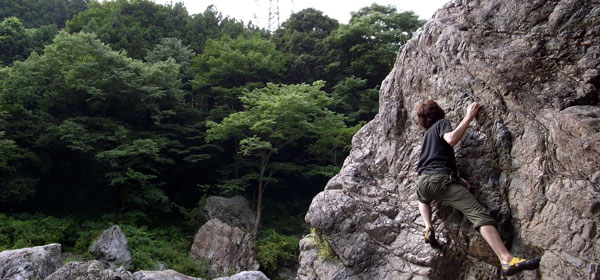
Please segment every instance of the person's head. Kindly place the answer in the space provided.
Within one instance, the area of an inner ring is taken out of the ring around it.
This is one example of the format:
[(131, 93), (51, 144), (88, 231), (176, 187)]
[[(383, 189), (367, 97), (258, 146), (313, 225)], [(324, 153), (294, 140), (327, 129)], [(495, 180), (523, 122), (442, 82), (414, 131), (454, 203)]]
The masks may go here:
[(437, 121), (445, 117), (445, 113), (434, 100), (426, 100), (418, 105), (416, 111), (416, 118), (415, 120), (420, 127), (426, 130)]

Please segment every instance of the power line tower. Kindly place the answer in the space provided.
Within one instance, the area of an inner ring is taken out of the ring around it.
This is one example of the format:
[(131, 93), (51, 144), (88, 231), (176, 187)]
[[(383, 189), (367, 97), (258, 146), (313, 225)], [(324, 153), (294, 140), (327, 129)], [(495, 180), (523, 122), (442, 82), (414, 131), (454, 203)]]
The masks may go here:
[(269, 31), (273, 31), (279, 27), (280, 25), (279, 3), (279, 0), (269, 0), (268, 21), (268, 29)]
[[(254, 18), (255, 24), (259, 25), (264, 22), (265, 16), (264, 12), (266, 12), (266, 26), (269, 31), (274, 31), (281, 26), (280, 17), (280, 0), (255, 0), (255, 6), (253, 14)], [(286, 14), (285, 7), (289, 8), (293, 14), (294, 4), (294, 0), (289, 0), (289, 6), (287, 1), (283, 1), (284, 9), (284, 14)], [(268, 3), (268, 9), (265, 9), (264, 5)]]

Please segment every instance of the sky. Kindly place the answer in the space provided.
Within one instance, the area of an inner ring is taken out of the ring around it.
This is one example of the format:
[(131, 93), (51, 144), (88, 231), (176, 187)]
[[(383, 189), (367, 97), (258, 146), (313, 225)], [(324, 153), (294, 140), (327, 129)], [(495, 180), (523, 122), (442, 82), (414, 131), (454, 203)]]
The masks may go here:
[(268, 19), (269, 3), (279, 3), (279, 20), (281, 24), (288, 18), (291, 13), (296, 12), (309, 7), (322, 11), (328, 16), (336, 19), (341, 23), (348, 23), (350, 16), (350, 12), (357, 11), (363, 7), (369, 6), (373, 3), (377, 3), (381, 5), (394, 5), (398, 11), (413, 11), (422, 19), (430, 19), (433, 14), (447, 2), (451, 0), (343, 0), (333, 1), (331, 0), (153, 0), (157, 3), (161, 4), (183, 2), (185, 6), (190, 14), (195, 14), (203, 12), (208, 5), (214, 5), (218, 11), (224, 15), (244, 21), (245, 24), (251, 21), (260, 27), (266, 28), (268, 24)]

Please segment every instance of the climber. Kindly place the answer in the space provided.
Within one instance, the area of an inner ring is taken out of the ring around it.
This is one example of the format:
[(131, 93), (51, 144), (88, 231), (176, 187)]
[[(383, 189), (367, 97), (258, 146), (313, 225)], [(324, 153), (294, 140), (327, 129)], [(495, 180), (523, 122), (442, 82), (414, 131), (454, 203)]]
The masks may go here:
[(417, 170), (419, 175), (417, 187), (417, 196), (419, 203), (419, 210), (426, 226), (424, 237), (425, 241), (435, 247), (440, 246), (437, 242), (431, 220), (432, 212), (430, 204), (432, 200), (436, 200), (447, 203), (464, 214), (472, 224), (474, 228), (478, 230), (500, 260), (502, 271), (505, 275), (510, 276), (525, 270), (534, 270), (538, 268), (540, 259), (524, 259), (513, 257), (504, 245), (495, 226), (495, 222), (483, 206), (478, 203), (473, 195), (468, 191), (469, 185), (464, 179), (458, 177), (455, 157), (453, 148), (463, 137), (469, 124), (476, 116), (481, 106), (478, 102), (469, 105), (465, 116), (456, 129), (452, 129), (450, 122), (445, 119), (445, 113), (434, 100), (427, 100), (417, 106), (416, 121), (419, 126), (426, 131), (423, 140)]

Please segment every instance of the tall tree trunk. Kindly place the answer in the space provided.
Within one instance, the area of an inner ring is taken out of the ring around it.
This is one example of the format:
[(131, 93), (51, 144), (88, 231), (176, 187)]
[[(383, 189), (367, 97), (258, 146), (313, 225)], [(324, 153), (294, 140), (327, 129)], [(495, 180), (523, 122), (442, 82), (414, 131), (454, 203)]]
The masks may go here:
[(258, 229), (260, 223), (262, 208), (262, 201), (264, 192), (264, 188), (265, 186), (264, 182), (260, 181), (258, 187), (258, 194), (256, 210), (256, 215), (255, 220), (251, 234), (256, 238)]
[(260, 162), (259, 173), (258, 194), (257, 203), (256, 216), (252, 231), (252, 235), (256, 238), (258, 229), (260, 223), (262, 208), (262, 201), (264, 193), (267, 183), (263, 181), (265, 172), (272, 153), (268, 152), (261, 157)]

